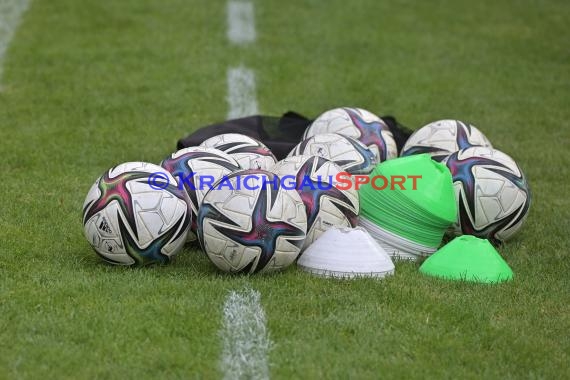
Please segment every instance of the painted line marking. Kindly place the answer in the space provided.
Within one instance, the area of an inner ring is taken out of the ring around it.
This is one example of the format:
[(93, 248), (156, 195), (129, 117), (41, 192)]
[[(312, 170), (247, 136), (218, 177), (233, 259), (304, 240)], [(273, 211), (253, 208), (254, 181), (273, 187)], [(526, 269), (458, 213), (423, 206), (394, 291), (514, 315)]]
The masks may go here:
[(28, 9), (30, 1), (28, 0), (1, 0), (0, 3), (0, 85), (2, 79), (4, 58), (5, 54), (19, 24), (23, 13)]
[(255, 42), (256, 35), (254, 17), (254, 7), (252, 2), (246, 1), (232, 1), (227, 2), (227, 36), (230, 42), (237, 44), (243, 44)]
[[(257, 379), (262, 380), (269, 379), (269, 366), (268, 362), (269, 354), (272, 344), (267, 330), (265, 313), (260, 302), (261, 296), (258, 290), (246, 289), (240, 292), (231, 291), (225, 301), (223, 308), (223, 324), (220, 334), (223, 344), (223, 348), (220, 366), (225, 380), (236, 379)], [(255, 75), (254, 71), (243, 66), (227, 68), (227, 85), (228, 119), (237, 118), (257, 114), (258, 110), (256, 96)], [(227, 4), (227, 37), (230, 42), (239, 45), (254, 42), (256, 37), (254, 17), (254, 7), (252, 2), (231, 0)]]
[(228, 97), (227, 98), (229, 107), (228, 112), (228, 118), (231, 119), (258, 114), (258, 107), (256, 99), (255, 76), (253, 70), (241, 66), (228, 69), (227, 74)]
[(268, 356), (273, 344), (270, 339), (266, 325), (266, 317), (260, 302), (261, 296), (258, 290), (246, 289), (240, 292), (231, 291), (226, 300), (223, 307), (223, 326), (220, 332), (223, 344), (221, 367), (225, 380), (236, 379), (269, 379), (269, 373)]

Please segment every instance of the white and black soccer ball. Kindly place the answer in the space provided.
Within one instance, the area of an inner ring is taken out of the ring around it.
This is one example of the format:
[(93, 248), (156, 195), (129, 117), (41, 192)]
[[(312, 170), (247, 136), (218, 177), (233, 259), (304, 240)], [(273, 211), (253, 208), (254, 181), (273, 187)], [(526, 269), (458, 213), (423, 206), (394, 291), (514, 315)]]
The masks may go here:
[(188, 234), (188, 241), (192, 241), (196, 240), (196, 217), (201, 203), (205, 195), (212, 186), (223, 177), (242, 169), (236, 160), (226, 153), (215, 148), (197, 147), (189, 147), (180, 150), (174, 153), (169, 157), (161, 162), (161, 166), (173, 175), (178, 182), (179, 186), (184, 188), (189, 196), (192, 213), (192, 222), (190, 230)]
[(316, 155), (333, 161), (345, 171), (351, 174), (368, 174), (374, 169), (378, 162), (373, 152), (366, 146), (356, 139), (336, 133), (323, 133), (307, 138), (300, 143), (289, 153), (288, 157), (304, 155)]
[(198, 236), (202, 247), (212, 262), (222, 271), (233, 273), (247, 273), (270, 272), (284, 269), (294, 262), (301, 250), (306, 236), (307, 222), (304, 204), (295, 190), (287, 190), (281, 187), (278, 175), (262, 170), (251, 169), (232, 173), (223, 179), (211, 190), (206, 195), (198, 213)]
[(397, 146), (394, 137), (387, 124), (380, 118), (374, 114), (364, 109), (358, 108), (343, 107), (329, 110), (318, 116), (308, 128), (304, 132), (303, 139), (325, 133), (337, 133), (357, 139), (370, 149), (375, 155), (378, 162), (382, 162), (397, 157)]
[(401, 152), (401, 156), (406, 156), (424, 153), (430, 154), (434, 160), (440, 162), (451, 153), (474, 146), (480, 146), (492, 148), (491, 143), (483, 133), (473, 125), (457, 120), (439, 120), (426, 125), (413, 133), (406, 142)]
[(359, 205), (359, 199), (358, 192), (352, 187), (345, 189), (338, 188), (339, 181), (337, 176), (344, 171), (337, 164), (325, 158), (317, 156), (293, 156), (280, 161), (275, 165), (272, 171), (280, 177), (282, 186), (296, 189), (305, 206), (307, 217), (307, 235), (303, 249), (305, 249), (328, 229), (338, 227), (356, 227), (358, 223)]
[(183, 248), (191, 222), (191, 213), (188, 196), (184, 189), (178, 188), (177, 183), (170, 173), (157, 165), (140, 162), (128, 162), (109, 169), (93, 185), (88, 193), (83, 206), (83, 221), (85, 236), (97, 254), (107, 262), (119, 265), (144, 265), (158, 263), (163, 264), (168, 262)]
[(531, 195), (528, 183), (522, 171), (515, 161), (503, 152), (491, 148), (481, 147), (472, 147), (450, 154), (443, 162), (451, 172), (454, 185), (458, 211), (458, 217), (455, 227), (456, 234), (468, 234), (493, 240), (505, 241), (513, 237), (521, 228), (528, 214), (531, 202)]
[(219, 149), (232, 156), (239, 164), (244, 169), (255, 169), (270, 170), (277, 160), (269, 148), (261, 142), (255, 139), (245, 135), (236, 133), (228, 133), (214, 136), (201, 143), (201, 146)]

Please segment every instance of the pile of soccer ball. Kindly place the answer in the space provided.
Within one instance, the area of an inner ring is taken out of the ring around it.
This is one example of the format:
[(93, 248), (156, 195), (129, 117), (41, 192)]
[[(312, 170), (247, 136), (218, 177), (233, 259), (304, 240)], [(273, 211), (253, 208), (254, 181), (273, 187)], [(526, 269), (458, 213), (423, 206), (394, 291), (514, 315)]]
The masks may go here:
[[(198, 146), (177, 151), (157, 165), (139, 162), (124, 163), (108, 170), (91, 187), (83, 207), (83, 222), (85, 235), (97, 254), (107, 262), (120, 265), (143, 265), (169, 262), (187, 243), (200, 245), (214, 265), (223, 271), (250, 273), (280, 270), (292, 264), (312, 242), (331, 227), (354, 227), (358, 224), (359, 198), (357, 190), (350, 186), (339, 186), (339, 175), (369, 174), (380, 162), (398, 158), (397, 146), (389, 127), (376, 115), (359, 108), (338, 108), (323, 113), (307, 129), (302, 140), (285, 159), (279, 162), (264, 144), (247, 136), (232, 133), (212, 137)], [(456, 120), (444, 120), (429, 124), (415, 132), (404, 146), (401, 156), (427, 152), (436, 160), (445, 162), (453, 177), (458, 208), (457, 233), (464, 233), (503, 241), (513, 236), (520, 228), (528, 212), (530, 195), (523, 173), (509, 156), (492, 148), (487, 138), (475, 127)]]

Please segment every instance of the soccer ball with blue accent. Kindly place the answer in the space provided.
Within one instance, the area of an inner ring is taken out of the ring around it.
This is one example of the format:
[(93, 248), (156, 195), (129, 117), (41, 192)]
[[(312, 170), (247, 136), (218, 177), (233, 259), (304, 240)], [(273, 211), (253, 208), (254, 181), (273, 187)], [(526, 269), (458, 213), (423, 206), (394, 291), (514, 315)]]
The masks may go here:
[(455, 225), (455, 233), (460, 234), (468, 234), (497, 241), (505, 241), (513, 237), (521, 228), (529, 212), (531, 201), (531, 195), (528, 183), (521, 169), (513, 159), (503, 152), (488, 147), (471, 147), (450, 154), (443, 162), (451, 172), (454, 185), (458, 211), (457, 221)]
[(231, 156), (224, 152), (214, 148), (198, 147), (189, 147), (177, 151), (161, 162), (161, 166), (171, 173), (178, 182), (180, 187), (184, 188), (188, 194), (192, 213), (192, 222), (187, 241), (196, 241), (196, 217), (201, 203), (206, 193), (208, 192), (215, 182), (235, 171), (242, 170), (237, 161)]
[(457, 120), (439, 120), (426, 125), (413, 133), (406, 142), (401, 152), (401, 156), (406, 156), (425, 153), (430, 154), (434, 160), (440, 162), (451, 153), (474, 146), (480, 146), (492, 148), (491, 143), (483, 133), (473, 125)]
[(197, 221), (199, 240), (204, 251), (215, 266), (224, 272), (235, 273), (246, 273), (271, 272), (285, 269), (294, 262), (301, 250), (306, 236), (307, 220), (304, 204), (295, 190), (282, 187), (278, 175), (263, 170), (251, 169), (233, 173), (218, 182), (205, 196), (199, 211)]
[(113, 264), (126, 266), (135, 265), (162, 264), (167, 263), (183, 248), (191, 222), (191, 213), (188, 196), (184, 189), (180, 188), (171, 174), (159, 166), (141, 162), (129, 162), (117, 166), (108, 170), (95, 182), (88, 193), (83, 206), (83, 223), (85, 235), (95, 252), (105, 261)]
[(293, 156), (278, 162), (272, 170), (280, 177), (284, 186), (295, 188), (299, 194), (305, 206), (307, 217), (307, 236), (303, 249), (307, 247), (323, 234), (328, 229), (338, 227), (356, 227), (358, 222), (357, 218), (359, 213), (359, 199), (358, 192), (353, 188), (342, 188), (336, 187), (339, 183), (337, 176), (342, 173), (342, 169), (332, 161), (318, 156)]
[(356, 139), (336, 133), (326, 133), (315, 135), (304, 140), (300, 143), (289, 153), (288, 157), (304, 155), (313, 155), (325, 158), (334, 162), (343, 170), (351, 174), (368, 174), (374, 169), (378, 162), (377, 158), (369, 148)]
[(260, 141), (245, 135), (236, 133), (227, 133), (211, 137), (200, 144), (200, 146), (218, 149), (232, 156), (239, 164), (244, 169), (255, 169), (270, 170), (277, 160), (269, 148)]
[(397, 146), (394, 137), (387, 124), (380, 118), (371, 112), (361, 108), (342, 107), (326, 111), (316, 118), (313, 122), (305, 131), (303, 138), (304, 139), (320, 134), (327, 133), (337, 133), (357, 139), (370, 149), (375, 154), (377, 162), (380, 162), (397, 157)]

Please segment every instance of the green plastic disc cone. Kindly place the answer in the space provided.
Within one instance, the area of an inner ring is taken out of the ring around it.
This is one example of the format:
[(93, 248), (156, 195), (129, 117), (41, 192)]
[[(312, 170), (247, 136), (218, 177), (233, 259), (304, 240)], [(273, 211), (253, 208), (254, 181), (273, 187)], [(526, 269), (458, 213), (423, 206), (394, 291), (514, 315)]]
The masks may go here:
[(420, 268), (420, 272), (428, 275), (447, 279), (468, 281), (486, 283), (495, 283), (512, 280), (513, 276), (512, 270), (495, 249), (488, 240), (469, 235), (464, 235), (456, 238), (436, 252), (425, 261)]
[(457, 214), (456, 202), (451, 173), (445, 165), (431, 159), (431, 156), (427, 154), (420, 154), (387, 161), (377, 166), (379, 173), (389, 178), (396, 176), (421, 176), (416, 179), (416, 189), (413, 188), (409, 180), (403, 191), (395, 186), (395, 192), (404, 195), (410, 201), (425, 211), (434, 216), (450, 222), (455, 221)]
[[(383, 229), (412, 242), (435, 249), (440, 246), (444, 232), (455, 222), (457, 215), (457, 209), (451, 173), (445, 165), (433, 161), (428, 154), (420, 154), (389, 160), (377, 165), (370, 175), (371, 180), (360, 188), (359, 193), (361, 205), (361, 215)], [(397, 177), (407, 178), (405, 185), (401, 186), (394, 185), (382, 187), (374, 184), (374, 178), (386, 178), (385, 183)], [(412, 176), (418, 179), (413, 186)]]

